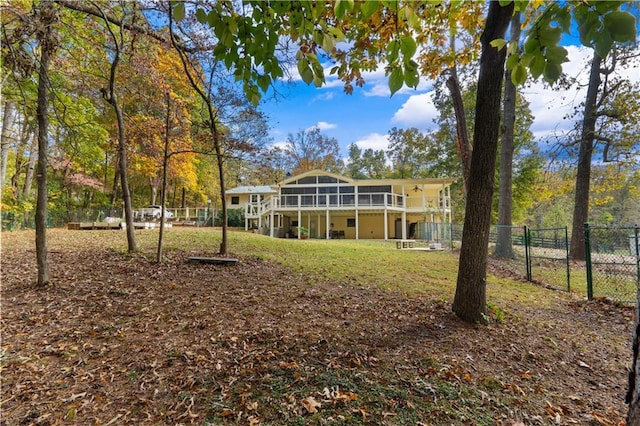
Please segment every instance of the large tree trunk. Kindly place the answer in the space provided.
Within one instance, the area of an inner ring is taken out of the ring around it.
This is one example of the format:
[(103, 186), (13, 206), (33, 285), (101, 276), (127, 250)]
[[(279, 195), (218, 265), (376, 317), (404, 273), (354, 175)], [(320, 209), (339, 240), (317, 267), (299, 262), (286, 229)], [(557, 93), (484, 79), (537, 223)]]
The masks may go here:
[(632, 346), (633, 352), (631, 368), (629, 372), (629, 385), (626, 397), (626, 401), (629, 406), (627, 416), (627, 425), (640, 425), (640, 339), (640, 289), (637, 293), (637, 297), (635, 323)]
[(4, 188), (5, 184), (8, 156), (11, 143), (11, 132), (14, 126), (15, 116), (15, 105), (12, 101), (7, 101), (4, 106), (2, 128), (0, 136), (0, 194)]
[[(502, 128), (499, 191), (498, 210), (498, 218), (497, 239), (494, 254), (498, 257), (513, 257), (512, 234), (512, 182), (514, 142), (515, 112), (516, 108), (517, 90), (511, 79), (511, 70), (505, 70), (505, 92)], [(521, 31), (520, 12), (516, 12), (511, 20), (510, 42), (518, 43)]]
[(588, 222), (590, 180), (595, 128), (597, 115), (597, 97), (601, 83), (600, 70), (602, 59), (595, 50), (591, 66), (589, 82), (585, 104), (576, 179), (574, 208), (570, 249), (570, 258), (574, 260), (585, 260), (584, 222)]
[(481, 39), (482, 49), (478, 82), (473, 144), (474, 150), (471, 162), (470, 176), (456, 290), (452, 309), (461, 319), (471, 322), (486, 322), (486, 268), (496, 159), (500, 122), (500, 107), (506, 48), (498, 50), (490, 45), (491, 40), (504, 38), (514, 7), (513, 2), (504, 7), (495, 1), (490, 3), (485, 29)]
[(52, 25), (57, 19), (55, 9), (50, 1), (43, 1), (40, 6), (39, 17), (43, 29), (39, 41), (41, 54), (38, 74), (37, 109), (36, 114), (38, 126), (38, 147), (37, 180), (38, 185), (35, 218), (36, 235), (37, 287), (47, 286), (50, 281), (50, 273), (47, 252), (47, 238), (46, 231), (48, 194), (47, 181), (48, 147), (48, 88), (49, 84), (48, 73), (48, 68), (50, 60), (50, 55), (54, 50), (54, 44), (52, 34)]

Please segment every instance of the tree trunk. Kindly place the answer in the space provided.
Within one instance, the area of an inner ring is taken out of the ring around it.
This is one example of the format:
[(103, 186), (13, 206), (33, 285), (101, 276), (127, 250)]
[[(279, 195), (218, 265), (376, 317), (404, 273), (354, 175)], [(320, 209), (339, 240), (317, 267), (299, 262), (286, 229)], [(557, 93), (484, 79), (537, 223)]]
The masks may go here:
[(472, 146), (469, 140), (466, 118), (461, 90), (456, 68), (455, 66), (450, 69), (450, 75), (446, 82), (446, 84), (450, 92), (456, 121), (456, 128), (457, 138), (456, 143), (461, 163), (463, 182), (463, 194), (466, 197), (468, 191), (470, 168), (472, 153)]
[(589, 82), (585, 103), (581, 138), (576, 178), (574, 208), (570, 249), (570, 258), (574, 260), (585, 260), (584, 222), (588, 222), (590, 180), (595, 128), (597, 115), (597, 97), (601, 83), (600, 70), (602, 59), (594, 49)]
[(110, 34), (113, 41), (113, 60), (110, 67), (110, 73), (108, 89), (101, 89), (104, 98), (113, 108), (117, 118), (118, 140), (118, 163), (120, 180), (124, 205), (128, 251), (133, 252), (137, 251), (137, 247), (133, 222), (133, 212), (129, 187), (128, 184), (128, 167), (126, 143), (125, 125), (123, 115), (115, 89), (117, 68), (119, 63), (121, 53), (121, 49), (124, 44), (123, 27), (120, 25), (120, 41), (112, 31), (107, 18), (103, 11), (101, 11), (106, 27)]
[[(516, 108), (517, 90), (511, 79), (511, 70), (505, 70), (505, 91), (501, 146), (499, 191), (497, 240), (494, 255), (498, 257), (509, 258), (514, 257), (512, 242), (512, 182), (514, 142), (515, 112)], [(511, 20), (510, 42), (518, 43), (521, 31), (520, 12), (516, 12)]]
[(629, 406), (627, 416), (627, 425), (640, 425), (640, 358), (639, 360), (640, 345), (640, 289), (637, 293), (637, 297), (635, 323), (632, 346), (633, 350), (633, 354), (631, 368), (629, 372), (629, 385), (626, 397), (626, 402)]
[(28, 139), (31, 141), (30, 146), (29, 158), (27, 168), (25, 175), (25, 179), (23, 189), (21, 195), (21, 199), (26, 199), (31, 191), (37, 155), (36, 154), (38, 145), (29, 128)]
[(14, 126), (15, 118), (15, 105), (12, 101), (7, 101), (4, 106), (2, 126), (0, 137), (0, 194), (4, 188), (5, 184), (8, 156), (11, 143), (11, 132)]
[(38, 72), (37, 107), (36, 115), (38, 126), (38, 147), (37, 180), (38, 185), (35, 218), (36, 235), (37, 287), (46, 287), (50, 282), (50, 272), (47, 254), (47, 208), (48, 198), (47, 177), (48, 155), (48, 88), (49, 84), (48, 73), (48, 68), (50, 60), (50, 54), (54, 51), (52, 32), (52, 26), (56, 19), (56, 13), (51, 1), (43, 1), (40, 7), (40, 23), (43, 27), (39, 42), (41, 54)]
[[(113, 105), (116, 113), (118, 124), (118, 138), (119, 142), (118, 146), (119, 164), (120, 177), (125, 213), (126, 229), (128, 245), (128, 251), (133, 252), (137, 251), (137, 247), (133, 222), (133, 212), (131, 198), (128, 183), (127, 160), (125, 127), (122, 111), (118, 103), (117, 98), (113, 98)], [(116, 95), (112, 93), (114, 97)]]
[(165, 130), (164, 146), (162, 175), (161, 212), (161, 220), (158, 241), (156, 262), (160, 263), (162, 259), (163, 241), (164, 232), (165, 210), (164, 208), (166, 200), (167, 174), (168, 165), (170, 157), (169, 151), (170, 133), (170, 99), (171, 101), (169, 90), (165, 94), (166, 105)]
[(502, 8), (499, 2), (490, 2), (485, 29), (481, 38), (482, 48), (478, 81), (474, 136), (473, 141), (474, 151), (471, 161), (470, 176), (456, 290), (452, 309), (462, 320), (472, 322), (486, 322), (486, 266), (497, 148), (500, 125), (500, 107), (506, 48), (498, 50), (489, 44), (493, 40), (504, 37), (515, 7), (512, 2)]

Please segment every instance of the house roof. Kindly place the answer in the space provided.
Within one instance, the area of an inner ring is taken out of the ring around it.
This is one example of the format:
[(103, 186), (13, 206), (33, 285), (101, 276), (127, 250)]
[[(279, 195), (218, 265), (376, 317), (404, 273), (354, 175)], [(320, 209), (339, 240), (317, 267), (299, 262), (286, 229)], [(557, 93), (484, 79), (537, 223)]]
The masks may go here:
[(428, 178), (406, 179), (355, 179), (321, 170), (315, 169), (288, 178), (279, 183), (281, 185), (285, 185), (308, 176), (328, 176), (354, 184), (373, 184), (378, 185), (382, 184), (391, 185), (399, 185), (403, 184), (408, 185), (425, 185), (448, 186), (453, 183), (455, 179), (444, 177), (446, 178)]
[(271, 187), (266, 185), (260, 186), (240, 186), (226, 191), (226, 194), (274, 194), (278, 192)]
[(315, 169), (310, 171), (304, 172), (300, 174), (292, 176), (280, 182), (280, 185), (285, 185), (305, 177), (310, 176), (328, 176), (348, 182), (352, 183), (356, 181), (351, 178), (318, 169)]

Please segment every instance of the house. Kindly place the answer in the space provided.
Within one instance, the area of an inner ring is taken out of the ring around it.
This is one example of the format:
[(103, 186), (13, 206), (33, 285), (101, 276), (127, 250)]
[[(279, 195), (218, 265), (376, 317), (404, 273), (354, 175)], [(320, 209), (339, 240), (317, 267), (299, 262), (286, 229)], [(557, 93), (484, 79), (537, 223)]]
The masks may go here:
[(448, 178), (401, 179), (354, 179), (319, 170), (312, 170), (286, 179), (274, 186), (243, 186), (226, 191), (227, 208), (243, 208), (245, 213), (245, 229), (253, 229), (268, 236), (285, 238), (300, 237), (299, 227), (307, 228), (310, 238), (383, 239), (407, 239), (411, 238), (432, 240), (429, 229), (429, 224), (439, 223), (450, 224), (452, 219), (450, 186), (455, 180)]

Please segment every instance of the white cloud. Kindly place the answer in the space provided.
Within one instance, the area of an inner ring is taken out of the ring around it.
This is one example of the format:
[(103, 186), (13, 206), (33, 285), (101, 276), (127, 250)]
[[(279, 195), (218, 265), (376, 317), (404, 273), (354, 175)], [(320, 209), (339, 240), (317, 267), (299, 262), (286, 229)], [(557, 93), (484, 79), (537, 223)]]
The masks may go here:
[(314, 125), (307, 128), (306, 130), (309, 131), (317, 128), (321, 131), (323, 131), (337, 128), (337, 125), (335, 124), (330, 123), (322, 121), (319, 121)]
[(388, 147), (388, 137), (386, 134), (372, 133), (356, 141), (355, 144), (361, 149), (386, 150)]
[(416, 127), (420, 129), (431, 129), (435, 127), (433, 120), (438, 117), (438, 112), (432, 100), (431, 92), (410, 96), (406, 102), (402, 106), (393, 116), (392, 121), (409, 127)]

